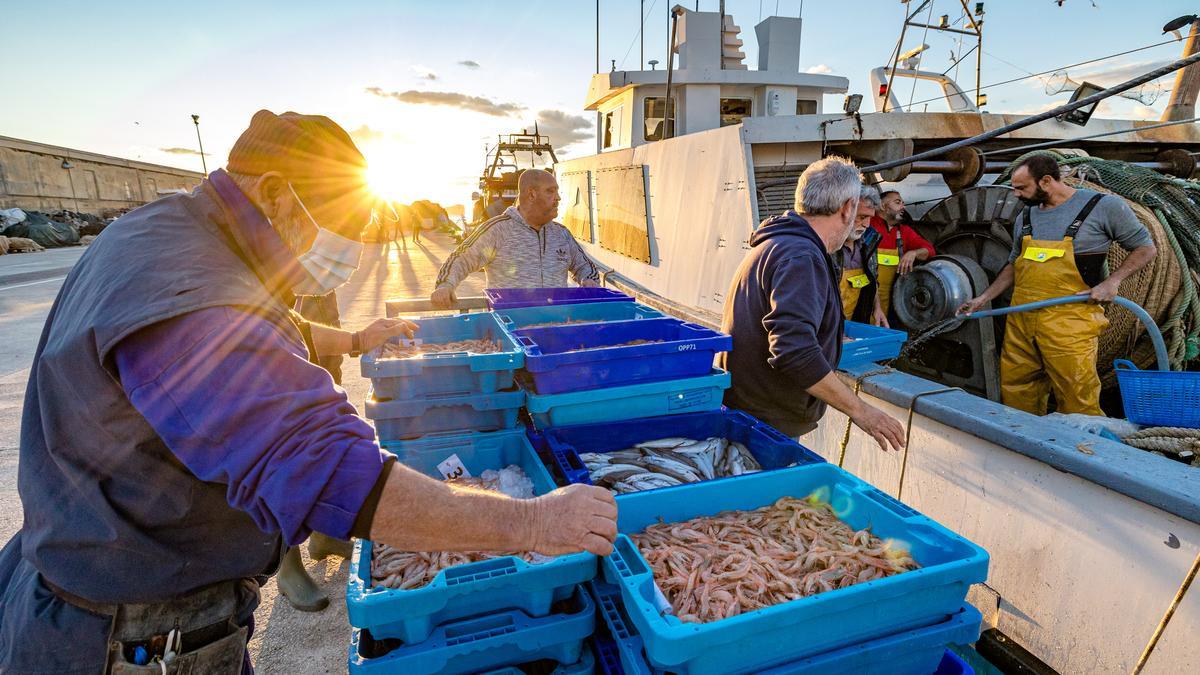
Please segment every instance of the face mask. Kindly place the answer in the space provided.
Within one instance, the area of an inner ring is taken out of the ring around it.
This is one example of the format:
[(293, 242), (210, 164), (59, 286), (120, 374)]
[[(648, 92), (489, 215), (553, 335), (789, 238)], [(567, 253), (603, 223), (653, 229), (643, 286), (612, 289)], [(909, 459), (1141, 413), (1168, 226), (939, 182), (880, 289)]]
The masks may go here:
[(358, 268), (363, 247), (361, 243), (341, 236), (320, 226), (311, 215), (289, 183), (289, 188), (304, 214), (316, 229), (317, 233), (309, 250), (296, 259), (308, 274), (291, 289), (298, 295), (323, 295), (346, 283)]

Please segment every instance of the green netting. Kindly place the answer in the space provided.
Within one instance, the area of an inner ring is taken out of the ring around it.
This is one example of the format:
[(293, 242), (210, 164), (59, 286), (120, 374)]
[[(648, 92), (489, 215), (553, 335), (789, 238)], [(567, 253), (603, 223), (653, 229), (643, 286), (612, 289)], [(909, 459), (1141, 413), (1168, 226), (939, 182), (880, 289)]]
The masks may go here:
[(1084, 156), (1075, 156), (1056, 150), (1040, 150), (1025, 154), (1013, 161), (996, 183), (1007, 183), (1014, 168), (1027, 157), (1038, 154), (1048, 155), (1065, 167), (1074, 169), (1076, 177), (1104, 188), (1144, 207), (1155, 216), (1164, 229), (1170, 251), (1159, 250), (1159, 256), (1170, 254), (1175, 257), (1181, 270), (1180, 290), (1171, 302), (1165, 316), (1160, 316), (1160, 327), (1166, 340), (1173, 370), (1200, 367), (1200, 300), (1194, 275), (1200, 268), (1200, 182), (1176, 178), (1125, 162)]

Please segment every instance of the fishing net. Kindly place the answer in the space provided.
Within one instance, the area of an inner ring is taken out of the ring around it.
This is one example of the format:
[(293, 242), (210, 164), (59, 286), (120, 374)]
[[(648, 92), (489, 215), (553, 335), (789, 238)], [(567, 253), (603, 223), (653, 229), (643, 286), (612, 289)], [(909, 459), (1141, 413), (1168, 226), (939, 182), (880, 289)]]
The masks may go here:
[[(1007, 182), (1013, 169), (1028, 156), (1044, 154), (1054, 158), (1065, 170), (1064, 180), (1072, 185), (1119, 196), (1125, 200), (1150, 233), (1158, 252), (1154, 261), (1121, 284), (1120, 294), (1144, 307), (1158, 325), (1166, 341), (1171, 367), (1178, 370), (1200, 366), (1200, 298), (1197, 293), (1200, 283), (1200, 182), (1180, 179), (1124, 162), (1077, 155), (1059, 150), (1040, 150), (1021, 156), (1012, 163), (997, 182)], [(1116, 384), (1111, 362), (1117, 358), (1128, 358), (1141, 368), (1153, 368), (1156, 362), (1153, 347), (1139, 321), (1124, 309), (1111, 305), (1105, 311), (1111, 325), (1100, 339), (1098, 364), (1105, 387)], [(1114, 243), (1108, 255), (1109, 269), (1116, 269), (1128, 253)]]

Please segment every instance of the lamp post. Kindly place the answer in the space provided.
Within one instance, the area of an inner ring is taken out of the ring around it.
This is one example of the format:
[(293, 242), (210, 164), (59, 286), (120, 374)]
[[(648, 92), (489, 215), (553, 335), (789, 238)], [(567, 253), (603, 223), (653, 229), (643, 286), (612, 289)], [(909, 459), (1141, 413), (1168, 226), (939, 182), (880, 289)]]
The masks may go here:
[(207, 175), (207, 170), (205, 157), (199, 129), (199, 116), (196, 114), (192, 114), (191, 117), (194, 123), (196, 130), (199, 148), (202, 164), (203, 172)]

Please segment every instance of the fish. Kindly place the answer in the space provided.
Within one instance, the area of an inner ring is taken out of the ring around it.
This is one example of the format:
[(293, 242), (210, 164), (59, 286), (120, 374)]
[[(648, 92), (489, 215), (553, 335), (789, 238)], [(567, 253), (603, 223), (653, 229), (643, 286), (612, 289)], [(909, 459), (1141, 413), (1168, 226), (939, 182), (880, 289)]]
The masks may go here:
[(646, 441), (636, 444), (636, 447), (643, 448), (657, 449), (668, 448), (666, 449), (676, 448), (691, 443), (695, 443), (691, 439), (683, 438), (664, 438), (661, 439)]

